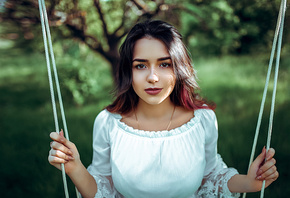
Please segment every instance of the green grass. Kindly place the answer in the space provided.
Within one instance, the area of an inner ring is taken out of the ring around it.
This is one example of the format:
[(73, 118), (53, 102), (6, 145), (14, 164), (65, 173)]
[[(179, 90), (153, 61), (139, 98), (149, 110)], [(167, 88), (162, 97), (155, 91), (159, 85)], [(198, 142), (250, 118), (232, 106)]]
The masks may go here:
[[(25, 54), (20, 51), (2, 50), (0, 54), (0, 132), (0, 154), (1, 158), (0, 169), (1, 180), (0, 185), (1, 197), (20, 197), (39, 198), (64, 197), (62, 181), (60, 172), (50, 165), (47, 161), (50, 140), (49, 133), (54, 130), (49, 90), (44, 55), (36, 53), (32, 54)], [(203, 95), (217, 103), (216, 111), (219, 123), (219, 151), (228, 165), (235, 167), (242, 173), (246, 173), (252, 143), (265, 81), (268, 61), (266, 56), (251, 56), (233, 57), (231, 56), (199, 59), (194, 62), (197, 70)], [(92, 153), (91, 143), (92, 139), (92, 126), (95, 117), (101, 109), (111, 101), (111, 97), (108, 93), (111, 79), (109, 67), (97, 56), (90, 54), (86, 56), (70, 56), (62, 55), (57, 57), (61, 79), (61, 84), (66, 85), (62, 80), (69, 80), (71, 68), (83, 67), (85, 70), (94, 71), (103, 75), (105, 82), (104, 86), (98, 82), (100, 87), (98, 91), (102, 96), (88, 95), (82, 106), (75, 102), (73, 96), (66, 87), (63, 94), (68, 126), (71, 140), (77, 145), (83, 162), (86, 166), (90, 164)], [(272, 145), (276, 150), (277, 167), (280, 173), (280, 178), (266, 190), (266, 197), (287, 197), (290, 193), (288, 178), (289, 178), (289, 164), (288, 155), (290, 148), (289, 143), (289, 120), (290, 116), (289, 85), (289, 59), (284, 58), (282, 62), (278, 87), (272, 141)], [(266, 136), (268, 125), (268, 118), (271, 94), (270, 93), (267, 102), (258, 145), (259, 152), (266, 143)], [(74, 197), (74, 187), (69, 180), (70, 197)], [(257, 193), (247, 195), (249, 197), (258, 197)], [(270, 92), (273, 87), (271, 82)]]

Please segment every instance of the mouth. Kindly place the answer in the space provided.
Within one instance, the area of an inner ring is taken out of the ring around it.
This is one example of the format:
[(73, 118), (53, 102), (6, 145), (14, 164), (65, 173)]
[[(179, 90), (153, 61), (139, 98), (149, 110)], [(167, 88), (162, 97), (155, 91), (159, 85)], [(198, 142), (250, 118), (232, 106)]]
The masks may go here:
[(162, 88), (147, 88), (149, 89), (145, 89), (145, 92), (150, 95), (155, 95), (159, 94), (162, 90)]

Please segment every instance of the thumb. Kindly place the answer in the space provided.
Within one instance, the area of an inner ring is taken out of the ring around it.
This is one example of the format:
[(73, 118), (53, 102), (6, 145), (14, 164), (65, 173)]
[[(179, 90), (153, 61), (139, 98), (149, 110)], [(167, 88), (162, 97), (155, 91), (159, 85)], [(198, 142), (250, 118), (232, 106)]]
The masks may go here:
[(60, 141), (63, 143), (66, 143), (67, 142), (65, 136), (64, 138), (64, 133), (62, 128), (61, 131), (59, 133), (60, 137)]
[(64, 133), (62, 129), (61, 130), (59, 133), (53, 132), (50, 134), (50, 136), (53, 140), (63, 144), (67, 146), (68, 146), (69, 142), (64, 136)]
[(263, 163), (264, 163), (266, 155), (266, 151), (265, 146), (264, 146), (260, 155), (258, 155), (256, 159), (253, 161), (253, 165), (257, 167), (258, 167)]
[(64, 133), (62, 128), (61, 131), (59, 133), (60, 136), (63, 137), (64, 137)]
[(73, 148), (76, 146), (74, 144), (64, 137), (64, 133), (62, 128), (60, 132), (59, 131), (60, 139), (61, 143), (62, 143), (68, 147), (69, 148)]

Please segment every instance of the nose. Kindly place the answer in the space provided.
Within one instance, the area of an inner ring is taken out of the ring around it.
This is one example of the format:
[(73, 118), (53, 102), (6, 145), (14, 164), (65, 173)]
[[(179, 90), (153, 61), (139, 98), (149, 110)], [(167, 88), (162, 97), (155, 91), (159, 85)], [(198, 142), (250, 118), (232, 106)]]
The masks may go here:
[(151, 68), (150, 71), (149, 76), (148, 74), (147, 80), (149, 83), (153, 83), (158, 82), (159, 79), (158, 74), (156, 70), (157, 69)]

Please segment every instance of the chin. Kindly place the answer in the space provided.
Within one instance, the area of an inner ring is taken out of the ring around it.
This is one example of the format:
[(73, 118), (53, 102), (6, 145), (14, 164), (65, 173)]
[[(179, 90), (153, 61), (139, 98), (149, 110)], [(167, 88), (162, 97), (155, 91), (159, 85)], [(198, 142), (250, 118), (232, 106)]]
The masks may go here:
[(154, 99), (150, 100), (151, 99), (147, 100), (144, 100), (142, 101), (150, 105), (158, 105), (165, 101), (167, 99)]

